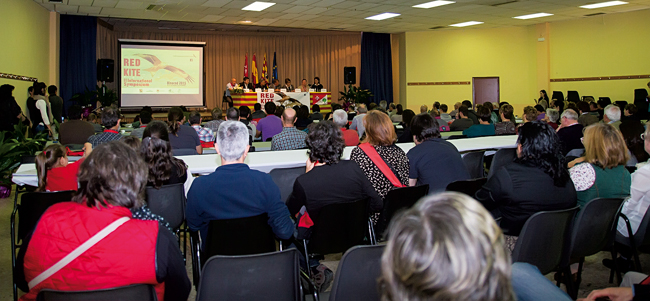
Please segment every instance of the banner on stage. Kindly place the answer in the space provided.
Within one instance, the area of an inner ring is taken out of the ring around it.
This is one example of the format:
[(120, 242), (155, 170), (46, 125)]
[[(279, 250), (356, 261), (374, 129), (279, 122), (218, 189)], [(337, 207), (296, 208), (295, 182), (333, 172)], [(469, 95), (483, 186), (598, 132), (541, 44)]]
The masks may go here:
[(164, 49), (138, 49), (122, 48), (121, 81), (122, 79), (121, 94), (199, 94), (200, 83), (201, 54), (200, 49), (170, 50)]
[[(261, 104), (264, 104), (271, 101), (275, 102), (277, 106), (278, 105), (290, 106), (299, 105), (305, 105), (309, 107), (311, 106), (310, 95), (306, 92), (297, 93), (293, 92), (284, 93), (262, 92), (257, 92), (257, 98)], [(325, 96), (325, 102), (327, 101)]]

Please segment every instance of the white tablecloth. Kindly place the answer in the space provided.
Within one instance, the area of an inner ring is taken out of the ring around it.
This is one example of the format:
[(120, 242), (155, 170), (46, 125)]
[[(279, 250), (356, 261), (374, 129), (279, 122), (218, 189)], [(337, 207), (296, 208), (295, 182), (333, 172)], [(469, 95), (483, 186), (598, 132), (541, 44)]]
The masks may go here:
[[(306, 150), (302, 150), (257, 152), (249, 153), (245, 161), (252, 169), (258, 170), (267, 173), (276, 168), (285, 168), (305, 166), (307, 158)], [(505, 148), (512, 148), (516, 147), (517, 135), (508, 135), (506, 136), (497, 136), (473, 138), (450, 140), (460, 152), (465, 152), (479, 150), (491, 150)], [(190, 173), (202, 175), (211, 173), (221, 164), (219, 155), (215, 154), (203, 154), (205, 155), (183, 156), (178, 156), (177, 158), (184, 160), (188, 167)], [(22, 164), (13, 176), (13, 182), (19, 185), (26, 185), (37, 186), (37, 181), (36, 172), (34, 164)], [(399, 143), (398, 146), (406, 152), (414, 146), (414, 143)], [(342, 157), (344, 159), (349, 159), (351, 153), (354, 147), (346, 147)]]

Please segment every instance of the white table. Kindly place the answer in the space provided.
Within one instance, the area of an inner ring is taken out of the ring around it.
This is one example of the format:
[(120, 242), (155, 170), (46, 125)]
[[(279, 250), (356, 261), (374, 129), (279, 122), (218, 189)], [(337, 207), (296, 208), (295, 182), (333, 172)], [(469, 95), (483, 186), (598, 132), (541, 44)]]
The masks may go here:
[[(249, 153), (245, 161), (252, 169), (258, 170), (267, 173), (276, 168), (285, 168), (305, 166), (307, 158), (306, 150), (302, 150), (258, 152)], [(504, 148), (512, 148), (516, 147), (517, 135), (508, 135), (506, 136), (497, 136), (461, 139), (450, 140), (449, 142), (455, 145), (459, 152), (466, 152), (478, 150), (492, 150)], [(188, 166), (189, 173), (203, 175), (211, 173), (221, 164), (219, 154), (207, 154), (203, 155), (183, 156), (176, 157), (182, 159)], [(36, 170), (34, 164), (22, 164), (13, 175), (12, 181), (19, 185), (26, 185), (37, 186)], [(399, 143), (398, 146), (407, 152), (414, 146), (414, 143)], [(344, 159), (349, 159), (351, 153), (354, 147), (346, 147), (342, 157)]]

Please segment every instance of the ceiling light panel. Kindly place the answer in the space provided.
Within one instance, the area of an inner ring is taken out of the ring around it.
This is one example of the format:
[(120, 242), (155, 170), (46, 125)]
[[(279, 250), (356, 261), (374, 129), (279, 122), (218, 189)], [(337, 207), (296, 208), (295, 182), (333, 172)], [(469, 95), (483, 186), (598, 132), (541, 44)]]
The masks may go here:
[(524, 20), (529, 19), (544, 17), (551, 16), (554, 14), (546, 13), (537, 13), (533, 14), (525, 15), (514, 17), (512, 18)]
[(470, 21), (466, 22), (460, 23), (450, 25), (448, 26), (457, 27), (463, 27), (477, 25), (482, 24), (485, 22), (475, 21)]
[(277, 3), (267, 2), (263, 2), (257, 1), (243, 8), (242, 9), (242, 10), (253, 11), (261, 11), (272, 6), (276, 4)]
[(383, 20), (399, 16), (401, 15), (397, 13), (390, 13), (386, 12), (388, 13), (384, 13), (372, 16), (366, 18), (364, 19), (371, 20)]
[(628, 4), (628, 2), (620, 1), (607, 1), (609, 2), (604, 2), (586, 5), (580, 6), (582, 8), (589, 9), (593, 9), (606, 7), (615, 6), (619, 5)]
[(418, 8), (422, 8), (426, 9), (441, 6), (455, 3), (455, 1), (449, 1), (439, 0), (435, 0), (437, 1), (433, 1), (416, 5), (415, 5), (411, 7)]

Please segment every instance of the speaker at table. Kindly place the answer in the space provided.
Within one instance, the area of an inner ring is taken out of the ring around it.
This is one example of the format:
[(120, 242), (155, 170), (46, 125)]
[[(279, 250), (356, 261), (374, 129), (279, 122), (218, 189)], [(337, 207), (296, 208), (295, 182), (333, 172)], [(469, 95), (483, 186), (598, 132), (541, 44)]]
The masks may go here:
[(100, 81), (113, 82), (114, 78), (114, 60), (110, 59), (98, 59), (97, 64), (97, 80)]
[(344, 67), (344, 84), (356, 84), (356, 67)]

